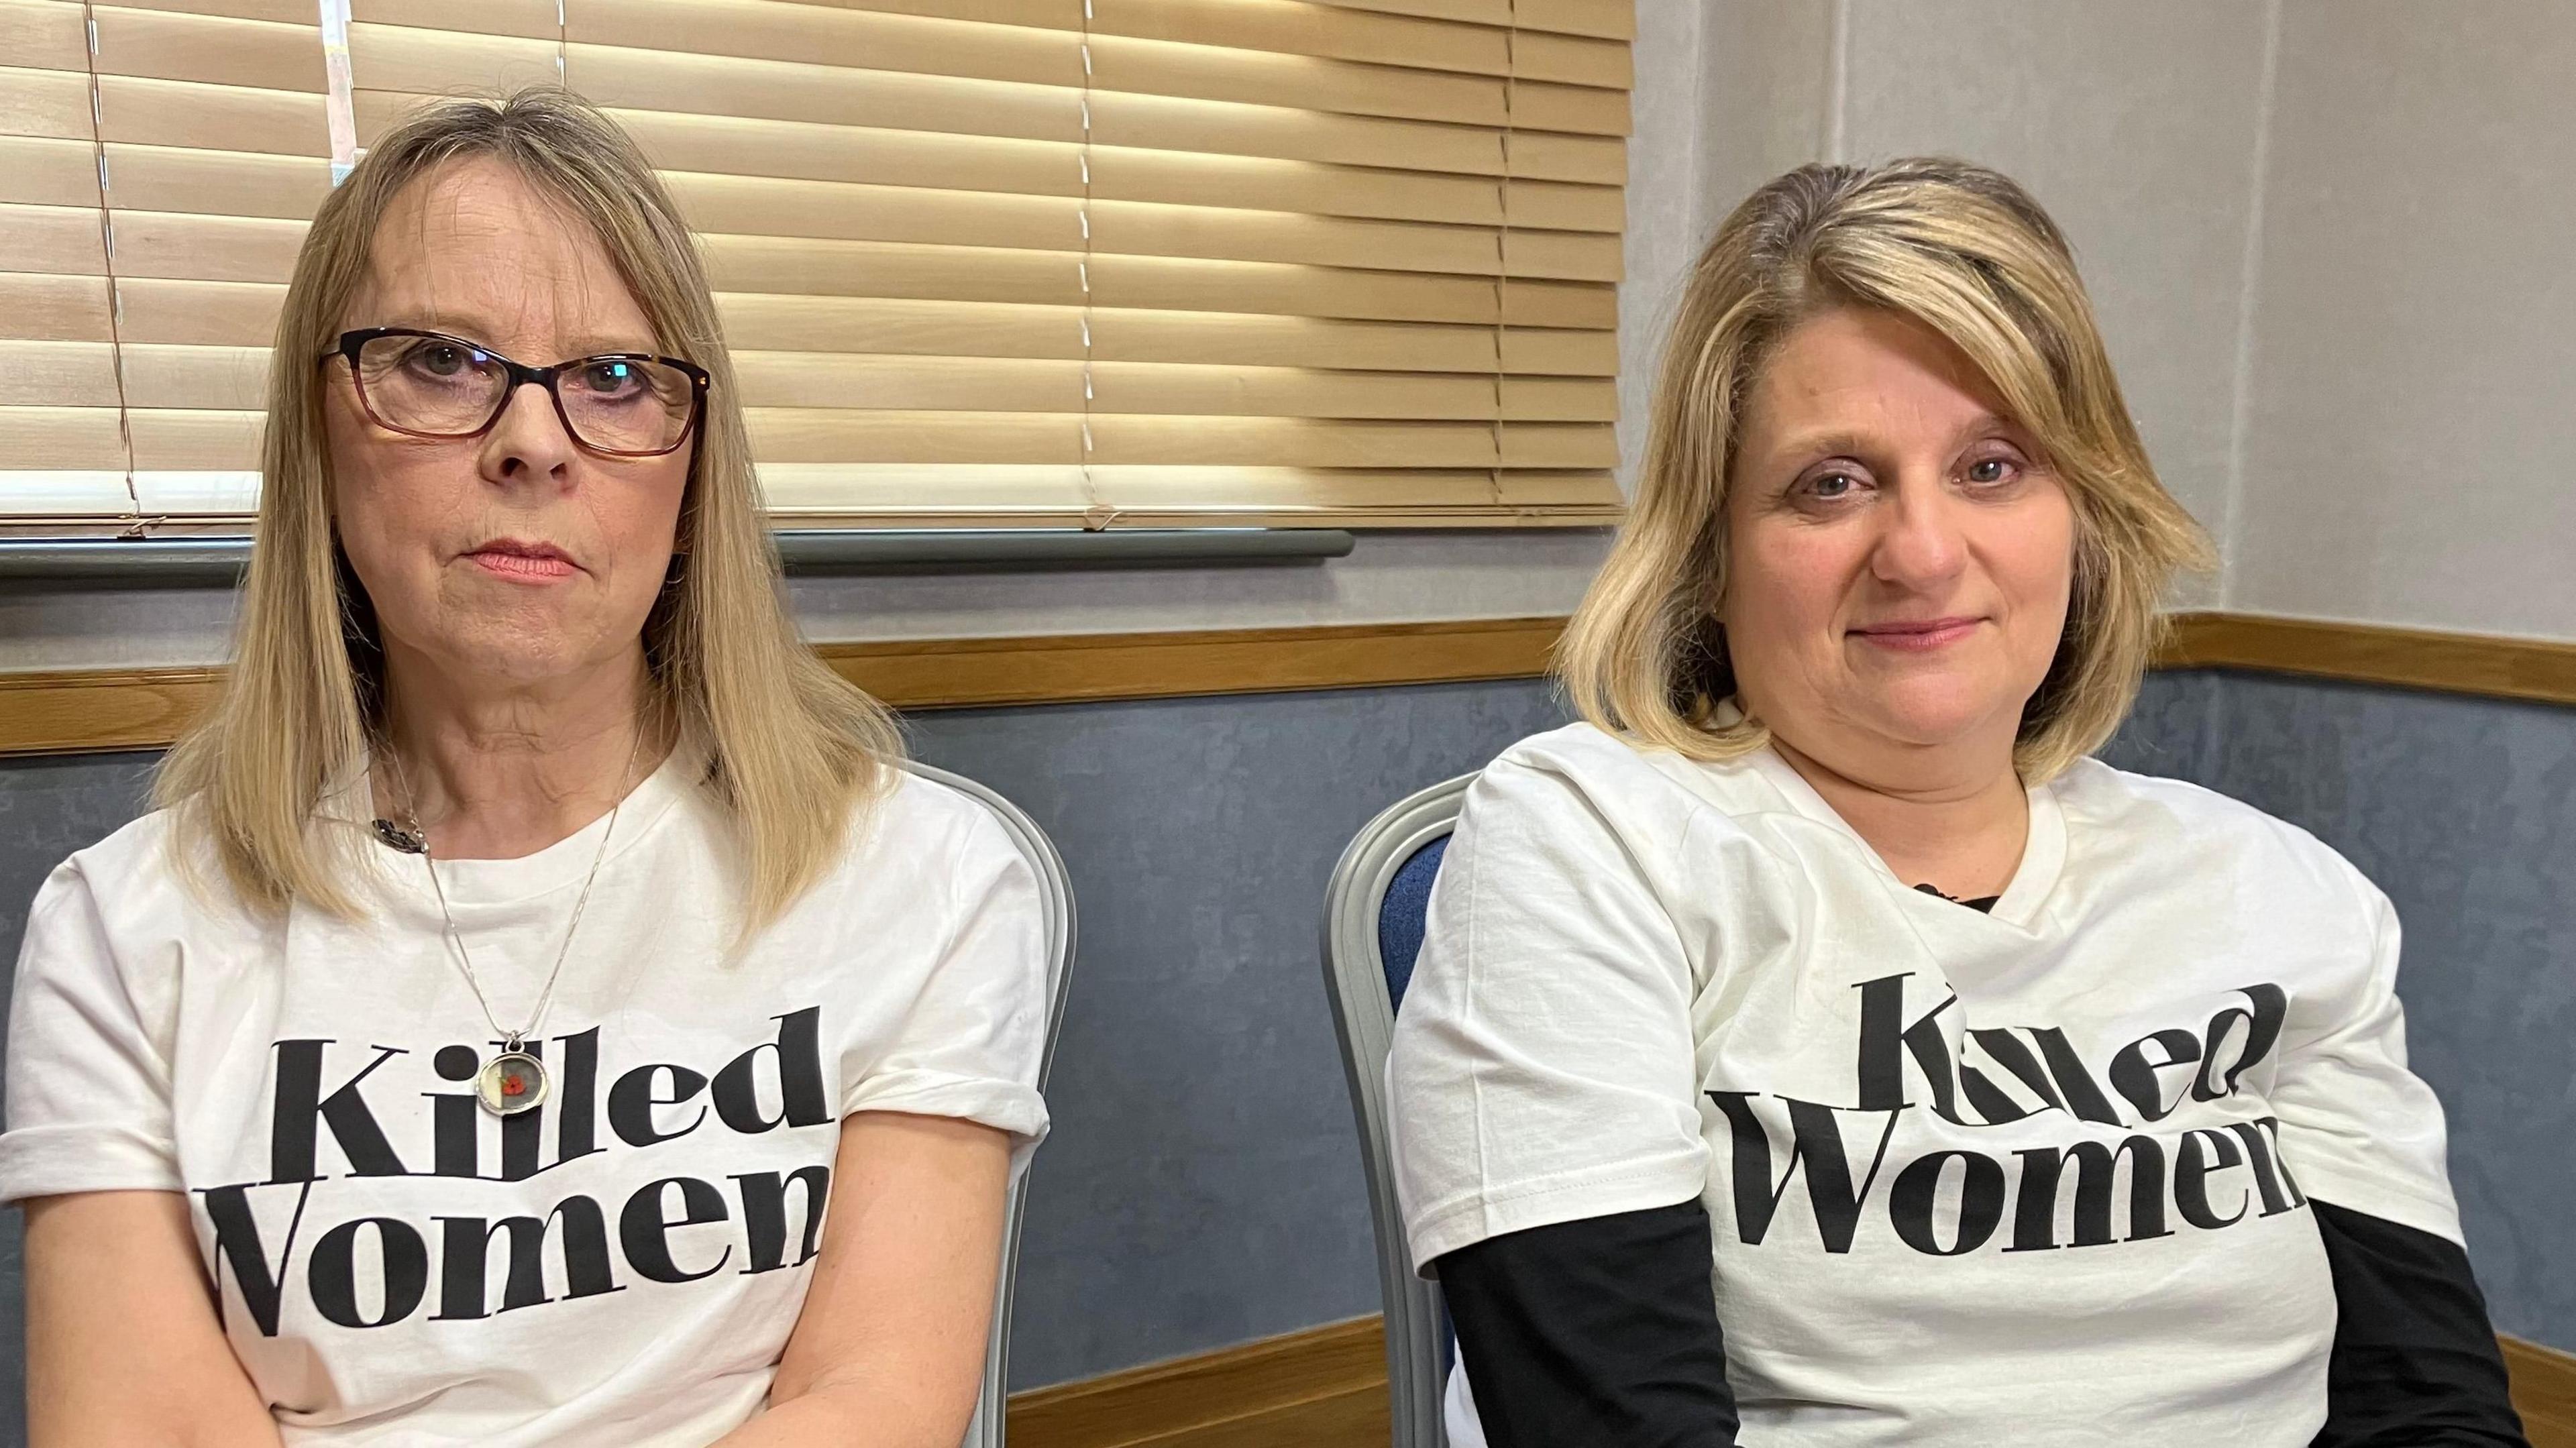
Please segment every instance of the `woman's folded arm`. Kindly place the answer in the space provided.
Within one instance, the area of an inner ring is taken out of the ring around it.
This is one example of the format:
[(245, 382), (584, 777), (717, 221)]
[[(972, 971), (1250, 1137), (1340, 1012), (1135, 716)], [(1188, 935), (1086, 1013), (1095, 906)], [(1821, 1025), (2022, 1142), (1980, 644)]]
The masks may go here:
[(1703, 1206), (1695, 1199), (1670, 1206), (1612, 1214), (1498, 1235), (1446, 1254), (1435, 1265), (1490, 1448), (1732, 1448), (1738, 1423), (1711, 1286), (1711, 1231)]
[(2328, 1374), (2328, 1421), (2311, 1448), (2528, 1448), (2519, 1419), (2511, 1404), (2504, 1364), (2464, 1249), (2439, 1235), (2320, 1201), (2311, 1202), (2333, 1277), (2338, 1318)]

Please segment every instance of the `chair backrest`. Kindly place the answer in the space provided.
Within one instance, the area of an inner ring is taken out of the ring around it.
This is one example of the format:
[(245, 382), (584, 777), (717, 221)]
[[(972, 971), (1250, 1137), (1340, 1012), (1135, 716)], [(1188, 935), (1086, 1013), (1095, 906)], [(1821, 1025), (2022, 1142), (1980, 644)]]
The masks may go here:
[(1385, 1320), (1393, 1448), (1446, 1448), (1441, 1403), (1450, 1353), (1438, 1288), (1413, 1272), (1393, 1180), (1385, 1092), (1385, 1068), (1396, 1011), (1412, 977), (1430, 891), (1471, 775), (1448, 780), (1395, 803), (1365, 826), (1346, 848), (1330, 880), (1323, 918), (1323, 969), (1357, 1122), (1376, 1238)]
[[(1049, 838), (1024, 812), (990, 788), (966, 778), (916, 761), (904, 761), (907, 771), (967, 794), (992, 812), (1032, 867), (1040, 884), (1049, 952), (1049, 1007), (1038, 1085), (1043, 1090), (1055, 1054), (1077, 935), (1076, 909), (1068, 872)], [(987, 1352), (987, 1360), (974, 1415), (961, 1448), (1003, 1448), (1011, 1313), (1027, 1181), (1025, 1170), (1016, 1173), (1010, 1187), (1004, 1239)]]

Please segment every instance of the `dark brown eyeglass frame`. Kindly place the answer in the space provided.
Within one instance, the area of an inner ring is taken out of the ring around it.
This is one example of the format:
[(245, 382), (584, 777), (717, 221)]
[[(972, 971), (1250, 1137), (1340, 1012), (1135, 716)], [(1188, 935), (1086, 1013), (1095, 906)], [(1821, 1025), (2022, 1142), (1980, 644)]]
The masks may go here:
[[(334, 357), (346, 358), (362, 410), (379, 426), (403, 435), (438, 440), (472, 439), (487, 434), (505, 413), (520, 387), (534, 384), (544, 389), (566, 433), (587, 451), (610, 457), (637, 458), (665, 456), (687, 444), (699, 429), (712, 383), (711, 373), (684, 359), (640, 353), (599, 353), (543, 367), (524, 365), (472, 340), (428, 330), (396, 326), (345, 331), (319, 360), (326, 363)], [(397, 426), (376, 412), (368, 396), (358, 360), (366, 343), (383, 337), (411, 337), (448, 343), (503, 366), (508, 381), (490, 415), (478, 426), (465, 432), (428, 432)], [(558, 388), (560, 376), (591, 364), (616, 361), (649, 362), (676, 368), (692, 381), (690, 413), (678, 437), (666, 447), (642, 451), (605, 448), (592, 443), (571, 420)]]

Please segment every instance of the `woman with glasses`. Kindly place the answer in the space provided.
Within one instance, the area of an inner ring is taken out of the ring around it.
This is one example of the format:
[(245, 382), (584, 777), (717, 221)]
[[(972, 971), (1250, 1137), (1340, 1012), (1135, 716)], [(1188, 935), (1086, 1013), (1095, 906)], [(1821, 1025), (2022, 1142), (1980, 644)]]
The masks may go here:
[(14, 991), (0, 1197), (26, 1203), (30, 1434), (34, 1444), (956, 1445), (968, 1422), (982, 1363), (1010, 1170), (1047, 1128), (1036, 1080), (1045, 1008), (1038, 884), (999, 827), (971, 801), (903, 773), (887, 715), (803, 650), (787, 618), (717, 315), (687, 231), (641, 155), (604, 117), (557, 92), (437, 104), (392, 128), (318, 212), (289, 288), (274, 356), (259, 529), (224, 697), (161, 770), (157, 811), (64, 863), (33, 904)]

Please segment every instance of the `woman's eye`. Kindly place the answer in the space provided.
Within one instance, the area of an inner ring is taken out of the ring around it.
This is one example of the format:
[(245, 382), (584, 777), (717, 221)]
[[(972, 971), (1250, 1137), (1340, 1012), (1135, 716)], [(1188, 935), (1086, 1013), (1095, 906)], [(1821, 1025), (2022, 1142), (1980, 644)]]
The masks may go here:
[(489, 369), (489, 358), (477, 349), (453, 343), (423, 339), (402, 354), (400, 364), (403, 370), (417, 378), (433, 382), (458, 382), (477, 377)]
[(1971, 463), (1967, 470), (1967, 478), (1971, 483), (1992, 484), (2010, 481), (2019, 470), (2013, 460), (2001, 457), (1990, 457)]
[(641, 370), (630, 363), (619, 361), (600, 361), (586, 365), (579, 376), (584, 389), (603, 396), (615, 397), (635, 392), (642, 383)]
[(1823, 501), (1835, 501), (1848, 496), (1859, 488), (1859, 482), (1848, 473), (1836, 471), (1815, 476), (1803, 484), (1801, 490), (1812, 498)]

